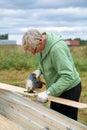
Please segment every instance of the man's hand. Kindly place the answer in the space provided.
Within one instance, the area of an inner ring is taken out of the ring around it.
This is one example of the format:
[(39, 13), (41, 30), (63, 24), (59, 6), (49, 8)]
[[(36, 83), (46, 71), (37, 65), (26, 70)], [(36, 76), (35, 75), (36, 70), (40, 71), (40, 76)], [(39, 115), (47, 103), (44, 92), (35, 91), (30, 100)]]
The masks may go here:
[(36, 78), (39, 78), (41, 73), (42, 72), (38, 69), (36, 70), (32, 73), (36, 75)]
[(48, 91), (44, 91), (44, 92), (39, 93), (37, 97), (37, 99), (39, 102), (46, 103), (48, 101), (48, 97), (49, 93)]
[(26, 88), (28, 92), (33, 91), (34, 90), (33, 83), (32, 81), (28, 79), (26, 83)]

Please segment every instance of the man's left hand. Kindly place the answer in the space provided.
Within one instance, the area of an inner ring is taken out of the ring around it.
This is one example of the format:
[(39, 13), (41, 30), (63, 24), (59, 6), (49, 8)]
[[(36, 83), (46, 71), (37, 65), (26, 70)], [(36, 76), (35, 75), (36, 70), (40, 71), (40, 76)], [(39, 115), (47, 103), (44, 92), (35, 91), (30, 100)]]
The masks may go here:
[(48, 96), (49, 92), (45, 91), (40, 93), (39, 93), (37, 97), (37, 99), (39, 102), (46, 103), (48, 100)]

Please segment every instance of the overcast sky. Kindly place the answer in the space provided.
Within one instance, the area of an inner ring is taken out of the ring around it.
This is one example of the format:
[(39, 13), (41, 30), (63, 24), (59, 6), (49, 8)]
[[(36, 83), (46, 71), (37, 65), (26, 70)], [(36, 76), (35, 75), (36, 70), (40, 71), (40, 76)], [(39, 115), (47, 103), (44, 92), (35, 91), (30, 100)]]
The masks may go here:
[(27, 30), (30, 28), (36, 28), (40, 30), (41, 32), (46, 31), (50, 31), (58, 33), (58, 34), (63, 36), (65, 38), (76, 38), (87, 39), (87, 0), (42, 0), (44, 1), (40, 0), (0, 0), (0, 34), (6, 34), (4, 33), (15, 34), (24, 34), (26, 30)]

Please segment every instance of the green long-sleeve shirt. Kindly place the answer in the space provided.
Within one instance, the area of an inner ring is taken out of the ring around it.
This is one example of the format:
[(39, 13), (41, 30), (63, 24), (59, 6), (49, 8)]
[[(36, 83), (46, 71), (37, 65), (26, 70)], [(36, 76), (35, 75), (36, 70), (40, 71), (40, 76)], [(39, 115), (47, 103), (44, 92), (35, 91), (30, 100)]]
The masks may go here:
[(48, 91), (50, 91), (51, 95), (58, 96), (59, 96), (64, 92), (74, 87), (80, 82), (80, 78), (78, 73), (76, 69), (69, 49), (65, 42), (62, 40), (61, 36), (56, 35), (53, 33), (46, 33), (46, 43), (45, 48), (42, 55), (42, 58), (40, 58), (40, 63), (39, 65), (40, 69), (42, 72), (44, 76), (46, 83), (47, 83)]

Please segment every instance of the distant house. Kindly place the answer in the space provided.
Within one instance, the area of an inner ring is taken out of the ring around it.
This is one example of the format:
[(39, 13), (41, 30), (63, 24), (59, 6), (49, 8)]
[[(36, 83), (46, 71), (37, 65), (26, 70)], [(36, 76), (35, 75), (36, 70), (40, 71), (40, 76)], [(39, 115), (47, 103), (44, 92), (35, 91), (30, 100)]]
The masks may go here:
[(73, 46), (79, 46), (80, 44), (79, 40), (63, 40), (68, 44), (66, 45)]
[(16, 45), (16, 40), (0, 40), (0, 45)]

